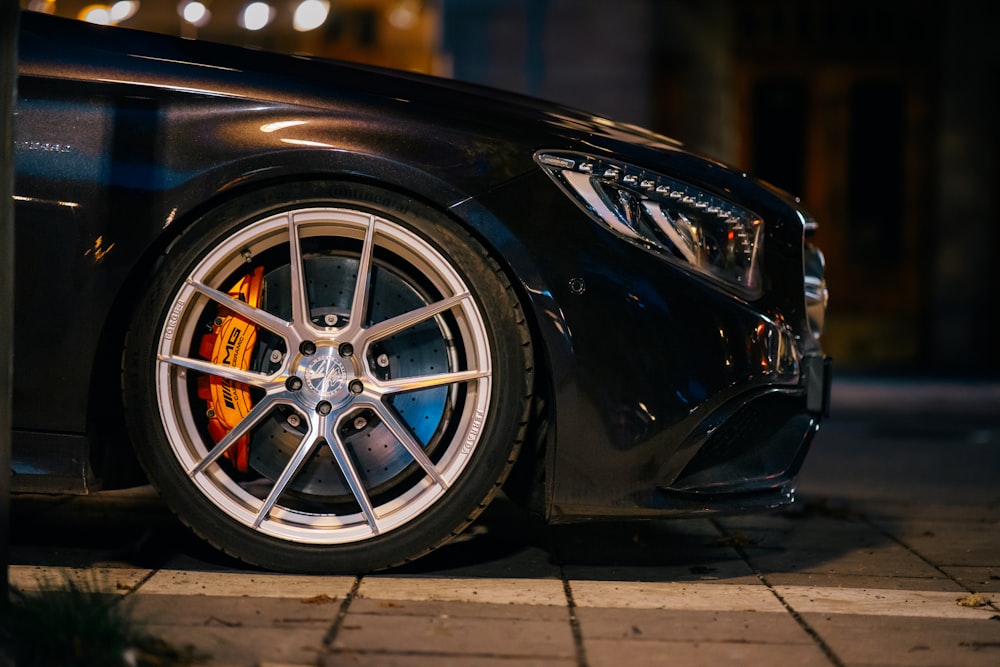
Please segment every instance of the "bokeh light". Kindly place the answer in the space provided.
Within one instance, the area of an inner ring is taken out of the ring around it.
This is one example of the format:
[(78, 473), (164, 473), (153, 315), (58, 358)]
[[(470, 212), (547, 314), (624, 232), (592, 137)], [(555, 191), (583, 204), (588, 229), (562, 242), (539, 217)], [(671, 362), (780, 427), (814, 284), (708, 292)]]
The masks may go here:
[(324, 24), (327, 19), (330, 7), (330, 3), (325, 0), (305, 0), (299, 4), (294, 13), (293, 20), (293, 26), (295, 30), (302, 32), (310, 31), (319, 27)]

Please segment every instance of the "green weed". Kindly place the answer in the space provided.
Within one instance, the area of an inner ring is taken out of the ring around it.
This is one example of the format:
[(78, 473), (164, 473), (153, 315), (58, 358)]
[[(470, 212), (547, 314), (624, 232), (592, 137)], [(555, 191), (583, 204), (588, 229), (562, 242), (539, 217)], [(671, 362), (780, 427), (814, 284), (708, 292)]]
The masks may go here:
[(199, 655), (190, 649), (178, 650), (144, 632), (140, 624), (133, 620), (129, 601), (116, 594), (103, 593), (97, 580), (88, 581), (66, 576), (62, 582), (44, 582), (38, 591), (27, 592), (11, 587), (8, 608), (0, 625), (0, 667), (140, 667), (192, 665), (205, 660), (206, 656)]

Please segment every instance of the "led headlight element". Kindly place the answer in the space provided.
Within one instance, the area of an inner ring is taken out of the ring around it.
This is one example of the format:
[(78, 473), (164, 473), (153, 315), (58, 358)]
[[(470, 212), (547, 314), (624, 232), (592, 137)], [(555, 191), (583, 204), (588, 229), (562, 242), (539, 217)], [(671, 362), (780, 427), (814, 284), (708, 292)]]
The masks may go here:
[(727, 200), (675, 179), (627, 164), (567, 151), (544, 151), (535, 154), (536, 161), (551, 178), (598, 223), (620, 237), (668, 259), (682, 263), (712, 278), (723, 281), (751, 294), (759, 293), (760, 281), (758, 264), (763, 236), (763, 220), (754, 213)]

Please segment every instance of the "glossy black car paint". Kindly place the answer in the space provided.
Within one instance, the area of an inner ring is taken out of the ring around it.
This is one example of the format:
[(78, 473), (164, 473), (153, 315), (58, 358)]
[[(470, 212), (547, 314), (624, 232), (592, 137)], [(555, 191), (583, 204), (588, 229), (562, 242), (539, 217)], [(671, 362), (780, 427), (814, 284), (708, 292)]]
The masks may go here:
[[(790, 501), (794, 477), (819, 422), (825, 397), (807, 396), (808, 374), (825, 372), (808, 327), (803, 296), (803, 216), (787, 196), (721, 164), (689, 154), (667, 138), (519, 96), (408, 74), (256, 52), (117, 29), (108, 29), (26, 13), (23, 18), (16, 131), (17, 299), (14, 412), (15, 488), (83, 491), (98, 485), (120, 453), (97, 450), (120, 417), (119, 360), (129, 314), (143, 307), (133, 287), (155, 268), (155, 260), (192, 219), (226, 201), (267, 185), (307, 180), (335, 180), (379, 184), (442, 210), (473, 232), (508, 272), (531, 319), (542, 389), (538, 412), (548, 423), (533, 451), (542, 469), (544, 511), (554, 521), (601, 515), (635, 516), (768, 506)], [(532, 159), (537, 150), (570, 149), (640, 165), (723, 196), (759, 214), (765, 221), (763, 296), (752, 301), (608, 234), (558, 189)]]

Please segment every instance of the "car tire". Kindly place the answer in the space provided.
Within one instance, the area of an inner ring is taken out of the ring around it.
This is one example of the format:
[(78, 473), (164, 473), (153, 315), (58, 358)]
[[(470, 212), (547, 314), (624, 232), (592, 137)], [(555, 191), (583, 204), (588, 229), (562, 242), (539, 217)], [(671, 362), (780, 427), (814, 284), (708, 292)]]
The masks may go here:
[(461, 532), (485, 507), (509, 473), (525, 434), (532, 394), (532, 347), (522, 308), (505, 273), (479, 242), (446, 215), (409, 197), (368, 185), (324, 182), (267, 188), (221, 205), (190, 224), (162, 256), (132, 320), (124, 357), (123, 388), (128, 428), (140, 462), (167, 505), (202, 538), (232, 556), (267, 569), (313, 573), (361, 573), (418, 558)]

